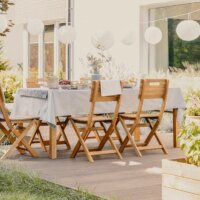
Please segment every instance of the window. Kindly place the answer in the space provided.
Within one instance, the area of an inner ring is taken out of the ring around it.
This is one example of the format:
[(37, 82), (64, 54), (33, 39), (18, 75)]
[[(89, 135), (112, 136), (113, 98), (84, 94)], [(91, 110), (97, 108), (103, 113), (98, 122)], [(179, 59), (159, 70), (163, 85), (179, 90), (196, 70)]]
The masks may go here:
[[(58, 45), (58, 49), (55, 48), (54, 40), (55, 32), (54, 32), (55, 27), (55, 24), (45, 25), (44, 36), (44, 44), (39, 44), (38, 41), (38, 36), (34, 36), (30, 35), (29, 46), (29, 77), (32, 78), (36, 78), (38, 77), (39, 69), (39, 55), (38, 57), (39, 51), (39, 45), (44, 45), (43, 53), (44, 67), (44, 75), (45, 77), (54, 75), (54, 67), (55, 63), (54, 61), (55, 57), (55, 52), (58, 58), (58, 76), (61, 78), (70, 78), (71, 74), (69, 76), (68, 72), (70, 72), (71, 73), (72, 63), (68, 61), (70, 61), (69, 56), (71, 56), (74, 54), (70, 53), (69, 55), (68, 51), (72, 51), (72, 49), (70, 45), (66, 48), (65, 44), (59, 42)], [(59, 27), (64, 26), (67, 24), (65, 23), (61, 23), (60, 22)]]
[[(200, 9), (200, 3), (188, 3), (190, 4), (185, 4), (165, 7), (155, 8), (149, 10), (149, 21), (153, 21), (158, 19), (167, 18), (169, 19), (153, 22), (149, 24), (156, 26), (160, 28), (163, 34), (162, 41), (158, 44), (154, 46), (149, 44), (149, 72), (160, 71), (167, 71), (169, 67), (179, 67), (183, 68), (188, 64), (195, 64), (200, 62), (200, 56), (199, 58), (200, 50), (200, 38), (190, 42), (186, 42), (178, 38), (176, 31), (177, 24), (181, 21), (188, 18), (187, 14), (182, 16), (176, 17), (170, 17), (173, 16), (182, 15), (182, 14), (191, 12)], [(200, 11), (195, 13), (190, 16), (194, 20), (200, 20)]]
[(44, 61), (45, 67), (45, 77), (50, 76), (52, 76), (54, 72), (54, 25), (46, 25), (45, 27), (44, 38), (45, 48), (44, 46), (45, 52), (44, 57), (45, 57)]
[[(66, 52), (66, 45), (62, 43), (59, 42), (59, 55), (60, 59), (59, 66), (59, 74), (60, 78), (65, 78), (66, 76), (66, 64), (67, 66), (66, 59), (66, 55), (67, 57)], [(59, 25), (61, 26), (59, 27), (64, 26), (66, 25), (66, 23), (63, 23)]]
[(30, 54), (30, 60), (29, 75), (30, 78), (34, 78), (38, 77), (38, 38), (35, 36), (30, 36), (30, 43), (29, 47), (30, 51), (29, 50)]

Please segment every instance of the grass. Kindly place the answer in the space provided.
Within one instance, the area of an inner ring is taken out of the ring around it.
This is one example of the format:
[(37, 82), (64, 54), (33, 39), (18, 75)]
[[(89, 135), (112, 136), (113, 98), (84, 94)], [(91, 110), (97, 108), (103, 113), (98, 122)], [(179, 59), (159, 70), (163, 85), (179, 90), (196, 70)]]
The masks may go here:
[(87, 192), (84, 192), (79, 190), (75, 190), (63, 187), (46, 181), (41, 179), (40, 177), (31, 173), (18, 169), (12, 165), (7, 165), (3, 163), (0, 162), (0, 199), (3, 200), (103, 200), (103, 199), (95, 196)]

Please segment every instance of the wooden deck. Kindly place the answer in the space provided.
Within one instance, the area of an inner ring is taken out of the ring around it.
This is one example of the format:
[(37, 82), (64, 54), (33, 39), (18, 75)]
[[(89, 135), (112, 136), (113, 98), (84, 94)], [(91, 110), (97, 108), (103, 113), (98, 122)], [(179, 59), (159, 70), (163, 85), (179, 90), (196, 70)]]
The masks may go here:
[[(42, 156), (40, 158), (34, 159), (27, 156), (15, 156), (12, 160), (26, 167), (39, 173), (43, 178), (68, 187), (79, 187), (90, 191), (96, 194), (110, 199), (129, 200), (161, 200), (161, 160), (165, 158), (175, 158), (183, 156), (181, 150), (172, 148), (172, 134), (162, 134), (161, 137), (163, 138), (169, 153), (168, 155), (164, 155), (161, 150), (143, 152), (143, 157), (138, 159), (132, 149), (126, 150), (123, 156), (123, 160), (117, 159), (115, 155), (99, 156), (95, 156), (95, 163), (89, 163), (86, 159), (85, 155), (81, 153), (76, 159), (69, 159), (70, 151), (64, 150), (64, 147), (59, 146), (58, 159), (56, 160), (52, 160), (48, 159), (48, 154), (38, 149), (38, 153)], [(76, 140), (75, 134), (70, 130), (67, 131), (71, 134), (69, 138), (73, 146)]]

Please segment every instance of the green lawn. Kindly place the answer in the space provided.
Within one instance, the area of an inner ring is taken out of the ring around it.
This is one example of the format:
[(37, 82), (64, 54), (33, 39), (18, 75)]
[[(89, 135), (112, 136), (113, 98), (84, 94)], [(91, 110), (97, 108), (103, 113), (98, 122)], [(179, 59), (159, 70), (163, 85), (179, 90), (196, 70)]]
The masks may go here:
[(97, 197), (90, 194), (86, 192), (83, 192), (79, 190), (74, 190), (70, 189), (42, 180), (39, 176), (31, 174), (27, 172), (23, 172), (22, 170), (17, 169), (12, 166), (3, 164), (4, 163), (0, 162), (0, 199), (3, 200), (102, 200), (102, 198)]

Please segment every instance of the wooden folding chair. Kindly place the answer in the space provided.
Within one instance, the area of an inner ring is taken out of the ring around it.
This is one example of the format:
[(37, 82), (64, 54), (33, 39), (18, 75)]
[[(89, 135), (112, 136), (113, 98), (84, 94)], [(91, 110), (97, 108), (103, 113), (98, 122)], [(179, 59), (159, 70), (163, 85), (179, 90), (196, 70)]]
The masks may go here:
[[(93, 157), (91, 157), (95, 155), (112, 154), (117, 154), (118, 158), (122, 158), (120, 153), (117, 148), (111, 136), (115, 129), (115, 125), (117, 121), (119, 108), (120, 106), (121, 99), (121, 95), (107, 96), (102, 96), (101, 94), (100, 83), (99, 81), (93, 81), (92, 85), (90, 101), (91, 103), (90, 112), (88, 116), (82, 117), (71, 117), (70, 120), (77, 136), (79, 140), (78, 141), (71, 155), (71, 158), (75, 158), (77, 154), (79, 151), (83, 151), (85, 152), (87, 157), (90, 162), (94, 162)], [(114, 113), (112, 116), (102, 115), (94, 115), (96, 103), (98, 103), (99, 102), (111, 102), (116, 103)], [(86, 141), (89, 137), (90, 133), (94, 133), (96, 131), (102, 131), (104, 132), (104, 136), (99, 140), (98, 148), (94, 149), (89, 149), (87, 146)], [(104, 147), (107, 142), (110, 142), (112, 149), (110, 150), (103, 150)], [(86, 126), (83, 128), (78, 128), (77, 124), (83, 124)], [(96, 123), (100, 123), (102, 127), (96, 127)], [(109, 124), (109, 125), (108, 129), (104, 124), (105, 123)], [(81, 150), (80, 149), (82, 145), (83, 150)]]
[[(71, 149), (71, 146), (68, 139), (66, 134), (65, 131), (66, 126), (68, 125), (69, 119), (70, 116), (63, 116), (62, 118), (65, 120), (62, 120), (58, 117), (56, 117), (56, 122), (59, 129), (59, 131), (57, 137), (57, 145), (66, 145), (66, 146), (68, 150)], [(39, 127), (37, 131), (33, 134), (29, 142), (30, 145), (40, 143), (43, 150), (46, 151), (47, 151), (46, 145), (47, 146), (49, 146), (49, 141), (43, 139), (42, 134), (39, 128), (42, 126), (50, 126), (47, 123), (43, 122), (40, 121)]]
[[(60, 145), (65, 144), (67, 147), (67, 149), (71, 149), (71, 147), (65, 132), (65, 129), (68, 124), (69, 120), (69, 116), (64, 116), (61, 118), (64, 118), (64, 121), (60, 120), (60, 118), (58, 117), (56, 117), (56, 121), (59, 128), (59, 132), (57, 138), (57, 144)], [(47, 146), (49, 145), (49, 141), (45, 141), (42, 136), (42, 134), (39, 128), (38, 129), (35, 133), (34, 133), (30, 139), (29, 143), (30, 145), (35, 144), (36, 144), (40, 143), (41, 147), (44, 151), (47, 151), (46, 145)], [(29, 88), (39, 88), (40, 86), (40, 82), (45, 82), (46, 80), (45, 78), (41, 79), (34, 78), (30, 78), (26, 80), (27, 86)], [(48, 124), (44, 122), (40, 121), (40, 123), (39, 127), (44, 126), (48, 126)], [(60, 139), (64, 138), (63, 139), (63, 140)]]
[[(57, 142), (58, 146), (60, 144), (65, 144), (67, 148), (67, 149), (71, 149), (71, 146), (68, 139), (66, 134), (65, 129), (67, 126), (68, 125), (70, 116), (65, 116), (61, 118), (65, 118), (63, 122), (59, 117), (56, 118), (57, 122), (57, 126), (58, 125), (60, 130), (58, 135), (57, 138)], [(62, 138), (63, 140), (60, 139)]]
[[(167, 153), (167, 152), (161, 140), (158, 135), (157, 130), (161, 122), (165, 108), (167, 97), (169, 84), (168, 80), (164, 79), (147, 79), (145, 80), (141, 80), (141, 83), (139, 95), (139, 101), (138, 110), (136, 114), (121, 114), (119, 115), (119, 119), (124, 129), (127, 136), (125, 138), (119, 150), (122, 153), (126, 147), (131, 147), (136, 151), (137, 155), (141, 157), (142, 155), (140, 151), (143, 150), (158, 149), (162, 149), (165, 154)], [(143, 104), (145, 100), (154, 100), (159, 98), (162, 102), (161, 103), (160, 111), (157, 113), (153, 113), (151, 114), (142, 112)], [(136, 143), (133, 137), (134, 131), (139, 127), (149, 127), (151, 130), (147, 137), (143, 143), (136, 144)], [(154, 135), (158, 143), (158, 145), (154, 146), (149, 146), (149, 144)], [(129, 140), (130, 141), (130, 145), (128, 145)], [(129, 122), (132, 121), (132, 123)]]
[[(7, 131), (3, 125), (2, 123), (5, 123), (5, 120), (2, 113), (0, 111), (0, 130), (2, 133), (2, 135), (0, 139), (0, 145), (4, 142), (6, 141), (4, 140), (9, 140), (7, 141), (12, 143), (14, 140), (14, 139), (11, 135), (9, 138), (7, 137), (8, 135)], [(5, 100), (5, 96), (4, 96), (2, 88), (0, 86), (0, 98), (4, 105), (5, 105)], [(5, 109), (8, 114), (11, 112), (6, 108), (6, 105), (5, 108)]]
[[(1, 144), (7, 138), (12, 144), (10, 148), (5, 152), (1, 159), (3, 159), (11, 155), (14, 150), (17, 149), (22, 155), (26, 151), (28, 151), (33, 157), (37, 157), (37, 154), (33, 148), (29, 145), (27, 140), (25, 138), (30, 130), (34, 132), (32, 133), (36, 132), (39, 126), (39, 120), (31, 117), (21, 118), (16, 117), (11, 119), (9, 116), (8, 110), (6, 109), (2, 90), (0, 86), (0, 111), (2, 114), (3, 119), (2, 120), (4, 123), (0, 123), (0, 128), (4, 135), (1, 139)], [(19, 128), (18, 125), (22, 123), (28, 123), (28, 124), (27, 128), (23, 129)], [(5, 122), (6, 126), (4, 125)]]
[[(93, 131), (93, 136), (89, 136), (88, 139), (96, 139), (100, 144), (102, 137), (99, 133), (99, 131), (101, 131), (105, 129), (105, 125), (101, 122), (100, 121), (98, 128), (94, 125), (96, 128), (97, 129)], [(112, 139), (118, 141), (121, 145), (122, 143), (122, 138), (118, 129), (116, 127), (112, 135)], [(110, 115), (110, 114), (106, 114), (108, 118)], [(117, 126), (118, 122), (118, 120), (116, 123)], [(103, 114), (99, 115), (99, 116), (103, 116), (101, 115)]]

